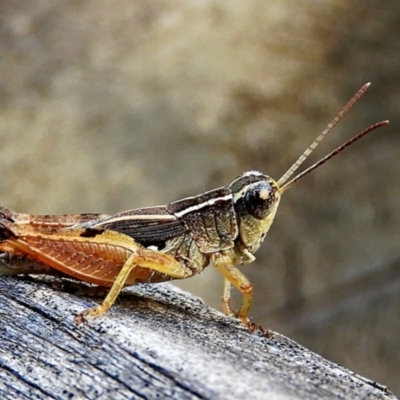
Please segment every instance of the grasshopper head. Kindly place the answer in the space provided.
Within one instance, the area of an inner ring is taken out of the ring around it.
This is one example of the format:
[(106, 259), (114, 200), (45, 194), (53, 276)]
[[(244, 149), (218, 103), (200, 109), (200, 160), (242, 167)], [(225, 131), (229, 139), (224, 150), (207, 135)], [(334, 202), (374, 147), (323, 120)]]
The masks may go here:
[(280, 194), (277, 182), (268, 176), (256, 171), (249, 171), (240, 175), (232, 182), (230, 186), (233, 196), (234, 205), (238, 221), (239, 237), (242, 244), (250, 253), (254, 253), (259, 247), (270, 227), (273, 221), (280, 199)]
[(236, 254), (243, 262), (243, 256), (247, 257), (247, 262), (254, 260), (253, 253), (258, 249), (273, 221), (282, 194), (295, 183), (314, 170), (319, 167), (366, 135), (380, 127), (387, 125), (389, 121), (382, 121), (371, 125), (301, 172), (291, 179), (294, 173), (329, 133), (339, 121), (359, 99), (371, 85), (367, 83), (353, 96), (337, 115), (317, 137), (311, 144), (278, 181), (256, 171), (251, 171), (241, 174), (231, 183), (230, 187), (233, 197), (234, 206), (236, 213), (239, 233), (235, 249)]

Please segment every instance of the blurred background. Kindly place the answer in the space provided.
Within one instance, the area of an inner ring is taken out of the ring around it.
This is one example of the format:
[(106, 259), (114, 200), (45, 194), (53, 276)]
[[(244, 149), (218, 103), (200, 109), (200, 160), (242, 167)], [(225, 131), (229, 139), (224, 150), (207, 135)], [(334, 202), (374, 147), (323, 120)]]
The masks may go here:
[[(353, 0), (306, 1), (280, 0), (221, 1), (213, 0), (62, 1), (0, 1), (0, 203), (14, 210), (29, 213), (70, 213), (89, 212), (112, 213), (126, 209), (162, 204), (230, 183), (242, 170), (257, 169), (278, 179), (360, 86), (371, 80), (371, 89), (310, 159), (309, 164), (366, 126), (381, 119), (390, 119), (392, 125), (376, 132), (294, 186), (283, 198), (274, 224), (254, 263), (242, 269), (256, 287), (252, 319), (284, 334), (328, 358), (389, 387), (400, 394), (400, 210), (400, 139), (398, 111), (400, 106), (400, 2), (391, 0), (385, 2)], [(210, 305), (220, 309), (222, 279), (210, 266), (201, 276), (182, 282), (180, 286), (203, 298)]]

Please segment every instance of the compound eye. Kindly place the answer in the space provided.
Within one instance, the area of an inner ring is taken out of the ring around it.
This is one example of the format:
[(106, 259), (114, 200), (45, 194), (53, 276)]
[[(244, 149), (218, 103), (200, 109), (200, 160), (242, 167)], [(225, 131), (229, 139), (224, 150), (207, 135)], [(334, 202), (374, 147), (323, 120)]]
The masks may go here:
[(258, 219), (264, 219), (269, 213), (271, 208), (275, 202), (275, 198), (274, 191), (271, 185), (267, 182), (259, 182), (251, 185), (247, 190), (245, 194), (244, 201), (246, 209), (251, 216)]

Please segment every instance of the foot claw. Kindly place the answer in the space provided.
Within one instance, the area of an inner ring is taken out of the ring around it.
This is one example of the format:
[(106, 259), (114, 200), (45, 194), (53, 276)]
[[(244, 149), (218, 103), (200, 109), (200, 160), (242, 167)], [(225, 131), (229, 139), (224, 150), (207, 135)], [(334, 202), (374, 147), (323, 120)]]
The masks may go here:
[(85, 322), (86, 322), (88, 316), (91, 317), (95, 317), (99, 315), (98, 308), (99, 307), (94, 307), (85, 310), (75, 316), (74, 321), (77, 324), (81, 324)]
[(87, 309), (76, 315), (74, 319), (75, 323), (80, 324), (86, 321), (86, 317), (96, 318), (104, 314), (110, 307), (106, 305), (103, 302), (103, 304), (96, 307), (90, 308)]
[(274, 337), (273, 333), (267, 328), (264, 327), (260, 325), (259, 324), (258, 329), (261, 331), (262, 335), (268, 339), (273, 339)]
[(85, 316), (84, 312), (82, 313), (77, 314), (74, 318), (74, 322), (78, 325), (83, 324), (85, 322), (86, 322)]
[(262, 333), (262, 335), (268, 339), (272, 339), (274, 335), (270, 332), (268, 328), (266, 328), (259, 324), (251, 322), (249, 318), (248, 317), (244, 317), (237, 313), (236, 317), (240, 319), (247, 328), (248, 329), (250, 333), (254, 333), (257, 329), (258, 330)]

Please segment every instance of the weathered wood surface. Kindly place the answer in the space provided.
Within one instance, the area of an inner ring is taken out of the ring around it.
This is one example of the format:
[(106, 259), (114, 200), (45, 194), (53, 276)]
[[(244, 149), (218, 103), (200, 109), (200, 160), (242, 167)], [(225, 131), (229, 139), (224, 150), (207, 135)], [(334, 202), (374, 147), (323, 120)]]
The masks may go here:
[(257, 333), (250, 335), (237, 321), (209, 308), (200, 300), (168, 284), (135, 286), (126, 290), (112, 310), (103, 318), (78, 326), (73, 323), (73, 313), (93, 304), (92, 299), (53, 289), (49, 283), (16, 278), (0, 277), (0, 292), (1, 333), (0, 338), (0, 399), (134, 399), (138, 398), (215, 399), (396, 399), (386, 388), (324, 359), (283, 336), (274, 333), (274, 339), (268, 339)]

